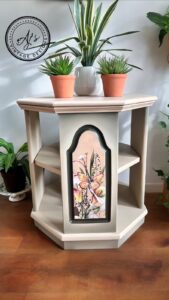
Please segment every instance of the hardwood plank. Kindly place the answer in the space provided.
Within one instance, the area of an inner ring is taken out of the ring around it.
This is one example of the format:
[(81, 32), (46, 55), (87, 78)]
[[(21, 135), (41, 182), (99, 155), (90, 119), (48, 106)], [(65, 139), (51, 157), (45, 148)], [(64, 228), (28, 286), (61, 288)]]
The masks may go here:
[(61, 300), (59, 299), (69, 300), (75, 299), (80, 300), (106, 299), (131, 300), (169, 300), (169, 288), (168, 284), (169, 272), (169, 212), (164, 208), (156, 205), (155, 201), (156, 195), (151, 194), (146, 196), (146, 202), (149, 212), (143, 227), (139, 230), (119, 249), (114, 250), (64, 251), (59, 248), (49, 239), (34, 227), (32, 220), (30, 218), (30, 213), (32, 205), (30, 198), (18, 203), (11, 203), (4, 197), (0, 198), (0, 218), (1, 222), (0, 243), (0, 300)]

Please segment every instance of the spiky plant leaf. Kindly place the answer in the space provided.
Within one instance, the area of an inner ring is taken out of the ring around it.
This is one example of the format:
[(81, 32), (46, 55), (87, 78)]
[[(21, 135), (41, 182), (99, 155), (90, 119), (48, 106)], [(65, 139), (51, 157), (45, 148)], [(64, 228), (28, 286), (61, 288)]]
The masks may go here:
[(97, 7), (96, 11), (93, 24), (93, 30), (94, 34), (95, 34), (98, 28), (100, 20), (102, 8), (102, 3)]

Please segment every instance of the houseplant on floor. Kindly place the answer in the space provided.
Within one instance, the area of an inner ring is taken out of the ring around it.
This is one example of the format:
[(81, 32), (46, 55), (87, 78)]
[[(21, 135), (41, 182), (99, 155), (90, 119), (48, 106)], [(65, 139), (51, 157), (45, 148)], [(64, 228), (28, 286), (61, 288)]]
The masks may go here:
[[(166, 207), (169, 208), (169, 172), (167, 172), (161, 169), (155, 169), (155, 171), (160, 178), (162, 179), (163, 183), (163, 191), (159, 198), (158, 203), (161, 204)], [(167, 125), (166, 121), (162, 120), (164, 121), (160, 121), (160, 125), (162, 129), (167, 129), (168, 126)], [(168, 150), (169, 148), (169, 137), (168, 135), (166, 141), (165, 146)], [(162, 112), (161, 112), (165, 117), (165, 118), (169, 119), (169, 114)], [(168, 106), (169, 108), (169, 105)], [(169, 160), (168, 161), (169, 163)]]
[(28, 147), (27, 143), (25, 143), (21, 146), (17, 152), (15, 152), (14, 147), (12, 143), (8, 142), (2, 138), (0, 138), (0, 172), (3, 178), (6, 189), (8, 192), (15, 193), (20, 191), (24, 189), (26, 184), (26, 179), (27, 177), (30, 182), (29, 168), (28, 155)]
[[(81, 60), (82, 67), (77, 68), (76, 73), (76, 77), (75, 90), (76, 94), (81, 95), (88, 95), (97, 94), (97, 91), (100, 90), (100, 79), (97, 74), (93, 65), (96, 59), (101, 53), (105, 52), (109, 52), (118, 50), (125, 51), (131, 51), (128, 49), (116, 49), (112, 48), (112, 39), (121, 36), (132, 34), (139, 31), (131, 31), (118, 34), (102, 39), (101, 36), (117, 5), (119, 0), (114, 1), (109, 7), (102, 17), (102, 4), (100, 4), (95, 11), (94, 6), (94, 0), (89, 0), (85, 1), (79, 0), (74, 0), (74, 12), (69, 5), (69, 7), (76, 30), (77, 35), (75, 36), (66, 38), (62, 40), (50, 43), (50, 47), (56, 47), (60, 45), (64, 45), (61, 48), (57, 49), (54, 53), (49, 56), (50, 59), (59, 55), (71, 53), (72, 55)], [(76, 47), (72, 46), (69, 42), (74, 41), (77, 45)]]
[(74, 61), (72, 60), (67, 56), (63, 57), (64, 56), (60, 56), (53, 59), (45, 60), (45, 64), (41, 64), (41, 72), (49, 76), (51, 80), (54, 92), (55, 97), (58, 98), (69, 98), (73, 97), (74, 90), (75, 76), (70, 73), (73, 71), (74, 65)]
[(132, 70), (132, 66), (133, 67), (140, 69), (139, 67), (134, 66), (130, 64), (128, 64), (128, 60), (123, 56), (116, 56), (114, 55), (108, 58), (105, 56), (101, 57), (98, 62), (99, 66), (99, 70), (98, 73), (101, 74), (102, 79), (103, 83), (104, 95), (107, 97), (119, 97), (123, 96), (123, 95), (125, 84), (127, 77), (127, 73), (128, 73)]

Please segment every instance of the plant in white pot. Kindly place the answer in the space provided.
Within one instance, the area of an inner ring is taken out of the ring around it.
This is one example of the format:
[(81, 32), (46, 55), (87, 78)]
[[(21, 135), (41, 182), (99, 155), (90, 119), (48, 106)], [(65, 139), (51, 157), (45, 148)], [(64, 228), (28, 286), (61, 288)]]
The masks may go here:
[[(49, 58), (55, 57), (59, 55), (70, 53), (78, 59), (80, 59), (82, 67), (78, 67), (76, 70), (76, 77), (75, 90), (76, 94), (81, 95), (86, 95), (97, 94), (97, 82), (100, 84), (98, 77), (99, 75), (97, 74), (93, 65), (96, 59), (101, 53), (105, 52), (109, 52), (118, 50), (123, 51), (131, 51), (128, 49), (115, 49), (111, 47), (112, 43), (111, 40), (116, 37), (132, 34), (139, 31), (131, 31), (118, 34), (102, 39), (101, 37), (103, 32), (115, 9), (119, 0), (114, 1), (109, 7), (102, 17), (102, 4), (100, 4), (95, 11), (94, 4), (94, 0), (88, 0), (84, 1), (80, 0), (74, 0), (74, 12), (69, 5), (69, 7), (72, 18), (75, 25), (77, 36), (70, 37), (54, 42), (50, 42), (50, 47), (56, 47), (62, 44), (64, 47), (57, 49), (54, 53), (49, 56)], [(69, 44), (72, 41), (76, 42), (77, 46), (75, 47)]]

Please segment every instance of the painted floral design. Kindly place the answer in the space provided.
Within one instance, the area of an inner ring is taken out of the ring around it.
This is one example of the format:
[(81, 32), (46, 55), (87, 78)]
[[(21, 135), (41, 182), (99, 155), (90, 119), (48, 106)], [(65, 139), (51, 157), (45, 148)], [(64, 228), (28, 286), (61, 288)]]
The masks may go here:
[(102, 165), (102, 160), (99, 155), (99, 154), (93, 151), (90, 156), (88, 152), (83, 155), (79, 156), (77, 160), (73, 160), (73, 180), (74, 202), (74, 219), (100, 219), (106, 218), (105, 201), (105, 166)]

